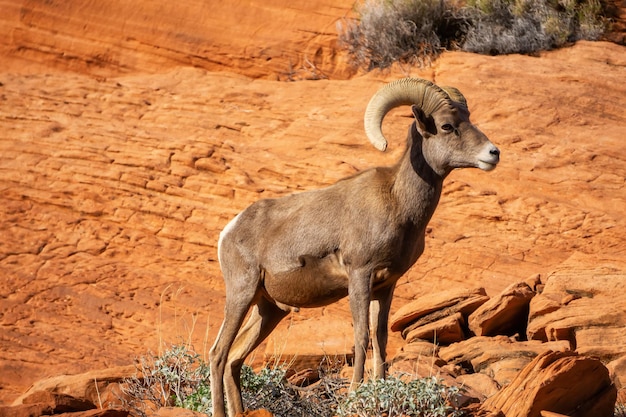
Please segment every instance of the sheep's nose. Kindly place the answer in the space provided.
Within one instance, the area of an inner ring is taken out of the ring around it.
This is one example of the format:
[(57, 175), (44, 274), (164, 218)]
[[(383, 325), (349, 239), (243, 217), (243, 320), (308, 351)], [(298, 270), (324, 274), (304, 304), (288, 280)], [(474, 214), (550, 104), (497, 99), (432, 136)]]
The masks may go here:
[(500, 156), (500, 150), (496, 147), (495, 146), (491, 148), (489, 152), (492, 155), (498, 157)]

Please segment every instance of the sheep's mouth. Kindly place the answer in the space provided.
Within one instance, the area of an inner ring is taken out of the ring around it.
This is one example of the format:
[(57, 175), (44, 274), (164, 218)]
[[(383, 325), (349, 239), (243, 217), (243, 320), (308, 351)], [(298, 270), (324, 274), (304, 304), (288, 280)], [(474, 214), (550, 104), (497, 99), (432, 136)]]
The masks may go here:
[(478, 168), (484, 171), (489, 171), (494, 170), (498, 162), (489, 162), (481, 160), (479, 160), (478, 163)]

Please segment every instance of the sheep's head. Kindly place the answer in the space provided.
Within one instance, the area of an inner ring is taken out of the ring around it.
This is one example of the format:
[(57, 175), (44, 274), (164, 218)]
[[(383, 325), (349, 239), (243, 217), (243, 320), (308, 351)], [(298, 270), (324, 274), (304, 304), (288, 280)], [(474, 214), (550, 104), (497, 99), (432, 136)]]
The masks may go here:
[(365, 130), (369, 139), (376, 148), (382, 151), (386, 150), (387, 142), (381, 131), (382, 122), (386, 114), (393, 108), (404, 105), (411, 105), (418, 133), (422, 136), (422, 154), (431, 167), (441, 174), (445, 174), (455, 168), (476, 167), (486, 171), (493, 170), (499, 161), (499, 151), (480, 130), (470, 122), (466, 99), (456, 88), (450, 87), (441, 88), (427, 80), (412, 78), (406, 78), (386, 85), (373, 96), (368, 105), (365, 116)]

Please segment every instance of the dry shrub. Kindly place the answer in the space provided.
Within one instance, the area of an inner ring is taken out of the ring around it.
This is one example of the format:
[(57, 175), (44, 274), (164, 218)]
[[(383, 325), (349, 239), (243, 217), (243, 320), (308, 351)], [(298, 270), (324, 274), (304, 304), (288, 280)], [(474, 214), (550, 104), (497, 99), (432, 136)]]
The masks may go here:
[(366, 0), (361, 4), (356, 6), (360, 21), (345, 21), (338, 29), (340, 42), (349, 52), (355, 65), (370, 70), (377, 68), (383, 69), (388, 67), (395, 62), (423, 65), (440, 54), (446, 44), (441, 39), (440, 32), (447, 27), (446, 8), (442, 0), (403, 0), (399, 1), (377, 0)]
[(211, 403), (209, 382), (209, 367), (189, 345), (173, 345), (160, 355), (150, 354), (136, 360), (137, 375), (125, 380), (122, 389), (121, 403), (123, 409), (128, 410), (133, 416), (145, 417), (153, 414), (162, 407), (176, 406), (207, 413), (211, 413)]
[(466, 51), (494, 55), (516, 53), (530, 53), (557, 48), (580, 39), (597, 40), (606, 29), (599, 0), (562, 0), (555, 2), (548, 0), (470, 0), (467, 5), (461, 12), (470, 23), (463, 47)]
[(354, 65), (369, 70), (386, 68), (397, 62), (421, 66), (428, 64), (445, 49), (458, 49), (485, 54), (531, 53), (560, 47), (580, 39), (598, 40), (606, 29), (606, 20), (599, 0), (468, 0), (462, 5), (454, 0), (365, 0), (355, 6), (359, 19), (340, 22), (338, 26), (340, 44), (348, 51)]
[[(386, 380), (370, 381), (361, 385), (356, 392), (347, 393), (348, 382), (338, 375), (338, 370), (332, 366), (332, 361), (328, 361), (329, 367), (323, 366), (319, 369), (320, 380), (308, 387), (298, 387), (291, 384), (285, 379), (286, 371), (280, 366), (265, 368), (256, 374), (247, 364), (242, 368), (241, 381), (242, 397), (245, 409), (266, 409), (276, 417), (321, 417), (386, 415), (390, 417), (440, 417), (461, 416), (462, 412), (451, 404), (460, 391), (456, 388), (443, 386), (436, 378), (406, 380), (391, 376)], [(137, 372), (135, 376), (124, 381), (121, 399), (121, 407), (136, 417), (145, 417), (155, 414), (162, 407), (176, 406), (211, 415), (212, 411), (209, 381), (209, 367), (191, 347), (186, 345), (173, 345), (160, 355), (149, 354), (136, 361)]]

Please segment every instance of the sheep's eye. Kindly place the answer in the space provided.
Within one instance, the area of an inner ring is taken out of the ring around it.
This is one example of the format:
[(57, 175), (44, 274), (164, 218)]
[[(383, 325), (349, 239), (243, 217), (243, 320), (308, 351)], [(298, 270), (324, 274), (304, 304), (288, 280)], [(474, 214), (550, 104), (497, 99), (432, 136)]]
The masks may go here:
[(454, 127), (450, 124), (445, 124), (441, 127), (443, 131), (449, 133), (454, 131)]

